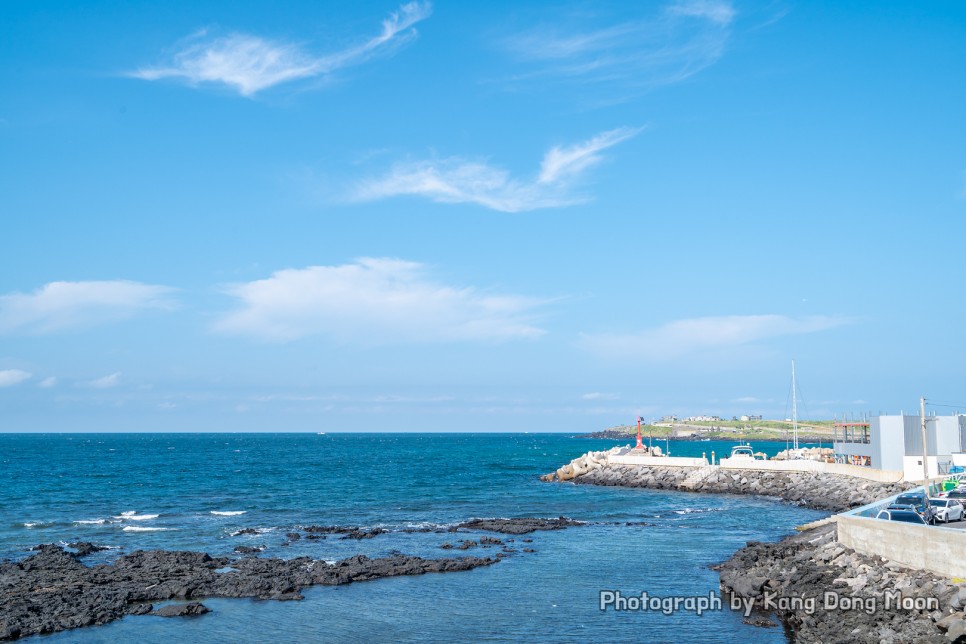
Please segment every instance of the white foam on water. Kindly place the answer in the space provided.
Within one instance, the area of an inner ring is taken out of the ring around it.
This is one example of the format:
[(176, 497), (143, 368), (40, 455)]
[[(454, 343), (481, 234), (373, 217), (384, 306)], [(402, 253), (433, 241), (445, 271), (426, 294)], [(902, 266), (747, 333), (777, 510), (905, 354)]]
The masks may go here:
[(74, 524), (91, 525), (98, 525), (107, 523), (109, 521), (106, 519), (96, 519), (94, 520), (77, 520), (73, 521)]
[(46, 522), (24, 522), (23, 525), (26, 528), (45, 527), (51, 525), (50, 523)]
[(696, 513), (714, 512), (721, 510), (718, 508), (686, 508), (682, 510), (676, 510), (672, 511), (676, 514), (681, 515)]
[(212, 515), (223, 516), (235, 516), (242, 515), (246, 513), (246, 511), (212, 511), (210, 512)]
[(161, 531), (167, 531), (172, 530), (172, 528), (156, 527), (129, 526), (128, 526), (123, 528), (123, 531), (132, 532), (138, 532)]
[(159, 514), (147, 514), (139, 515), (131, 513), (122, 513), (122, 515), (114, 517), (114, 518), (126, 520), (137, 521), (150, 520), (158, 518)]

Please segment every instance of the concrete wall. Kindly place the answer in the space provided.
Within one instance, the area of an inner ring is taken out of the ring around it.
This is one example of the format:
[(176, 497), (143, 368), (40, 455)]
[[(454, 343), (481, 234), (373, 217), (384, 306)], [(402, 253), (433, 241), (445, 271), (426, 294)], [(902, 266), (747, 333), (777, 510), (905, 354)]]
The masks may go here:
[(721, 460), (721, 468), (726, 469), (748, 469), (774, 471), (821, 472), (851, 476), (879, 482), (891, 483), (903, 480), (903, 472), (899, 470), (881, 470), (865, 467), (852, 465), (828, 463), (808, 460), (770, 461), (725, 458)]
[[(913, 481), (923, 481), (922, 456), (906, 456), (904, 459), (904, 470), (906, 480)], [(930, 478), (936, 478), (940, 476), (939, 469), (940, 462), (948, 464), (944, 457), (928, 456), (928, 474)]]
[(834, 452), (837, 454), (863, 456), (872, 457), (872, 447), (871, 443), (848, 443), (838, 442), (834, 444)]
[(940, 527), (919, 526), (911, 524), (843, 514), (838, 516), (838, 539), (842, 544), (863, 554), (880, 556), (910, 567), (925, 569), (949, 577), (966, 577), (966, 531)]
[(693, 467), (706, 466), (709, 464), (707, 459), (701, 458), (675, 457), (668, 457), (648, 456), (629, 454), (624, 454), (620, 455), (610, 455), (607, 462), (611, 464), (636, 465), (659, 466), (678, 466)]
[(903, 458), (906, 454), (905, 441), (905, 416), (878, 416), (871, 419), (870, 428), (870, 441), (872, 461), (872, 467), (878, 469), (903, 470)]

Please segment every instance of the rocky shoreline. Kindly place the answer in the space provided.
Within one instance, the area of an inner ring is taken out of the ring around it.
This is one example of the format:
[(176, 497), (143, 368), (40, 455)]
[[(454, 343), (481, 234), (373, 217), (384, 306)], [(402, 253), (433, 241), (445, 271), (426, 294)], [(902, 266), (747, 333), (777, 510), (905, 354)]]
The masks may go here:
[(750, 542), (729, 560), (713, 568), (719, 571), (722, 591), (754, 603), (755, 610), (775, 614), (786, 627), (796, 642), (850, 642), (876, 644), (966, 642), (966, 625), (963, 610), (966, 599), (966, 583), (953, 581), (926, 571), (910, 569), (878, 557), (864, 556), (836, 542), (836, 525), (832, 523), (796, 534), (776, 543)]
[[(193, 616), (210, 612), (198, 599), (212, 597), (302, 600), (301, 589), (317, 585), (340, 585), (389, 577), (465, 571), (494, 564), (517, 551), (501, 539), (485, 537), (462, 548), (503, 546), (494, 556), (427, 559), (403, 554), (377, 558), (356, 555), (334, 563), (303, 557), (291, 559), (247, 557), (214, 557), (202, 552), (176, 551), (137, 551), (117, 558), (113, 563), (87, 567), (80, 559), (103, 548), (84, 542), (70, 544), (71, 551), (52, 543), (34, 547), (35, 553), (18, 562), (0, 562), (0, 641), (108, 623), (128, 615)], [(481, 531), (517, 535), (584, 525), (565, 517), (555, 518), (473, 519), (440, 531), (448, 534)], [(355, 539), (370, 538), (384, 533), (340, 526), (311, 526), (303, 529), (306, 538), (336, 534)], [(180, 603), (155, 609), (154, 603), (174, 600)], [(290, 541), (302, 539), (300, 531), (287, 534)], [(532, 548), (522, 548), (523, 553), (535, 552)]]
[[(891, 644), (910, 642), (966, 642), (966, 580), (956, 580), (856, 552), (837, 542), (837, 526), (833, 519), (774, 543), (750, 542), (725, 562), (713, 567), (720, 575), (720, 586), (729, 604), (746, 610), (746, 624), (772, 626), (770, 615), (777, 617), (794, 641), (811, 643), (848, 642)], [(687, 467), (608, 464), (608, 452), (590, 452), (541, 479), (545, 481), (568, 481), (581, 484), (769, 496), (817, 509), (839, 512), (864, 505), (905, 490), (909, 484), (875, 482), (837, 474)]]

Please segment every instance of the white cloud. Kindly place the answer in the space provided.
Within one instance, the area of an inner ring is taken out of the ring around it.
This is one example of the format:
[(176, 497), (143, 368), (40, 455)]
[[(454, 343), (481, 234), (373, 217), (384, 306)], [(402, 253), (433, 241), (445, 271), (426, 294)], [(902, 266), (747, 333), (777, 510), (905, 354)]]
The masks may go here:
[(510, 36), (503, 43), (507, 51), (516, 57), (523, 70), (508, 81), (512, 84), (533, 87), (542, 82), (596, 87), (596, 91), (589, 94), (597, 100), (614, 101), (652, 87), (683, 81), (713, 64), (724, 54), (736, 13), (731, 3), (724, 0), (690, 0), (669, 4), (652, 16), (636, 20), (606, 24), (585, 13), (559, 16), (556, 21)]
[(848, 323), (844, 318), (813, 316), (797, 319), (779, 315), (746, 315), (696, 318), (674, 321), (660, 327), (633, 334), (583, 334), (582, 343), (588, 350), (606, 357), (660, 361), (687, 357), (704, 352), (745, 345), (774, 337), (805, 334), (826, 330)]
[(352, 196), (353, 200), (368, 201), (403, 195), (422, 196), (441, 203), (475, 203), (494, 210), (505, 212), (516, 212), (571, 205), (587, 201), (588, 197), (573, 193), (574, 185), (585, 171), (602, 160), (601, 152), (638, 134), (642, 128), (622, 127), (602, 133), (588, 140), (571, 146), (551, 148), (544, 156), (538, 176), (530, 180), (513, 179), (506, 170), (478, 162), (457, 158), (396, 164), (386, 176), (367, 180), (358, 185)]
[(191, 39), (191, 43), (176, 53), (167, 65), (140, 69), (129, 75), (146, 80), (156, 80), (168, 78), (182, 79), (192, 85), (204, 83), (219, 83), (231, 87), (244, 96), (250, 96), (276, 85), (296, 80), (328, 75), (342, 68), (363, 63), (377, 55), (388, 53), (416, 35), (413, 25), (427, 18), (431, 12), (431, 4), (427, 2), (409, 2), (383, 20), (381, 33), (360, 44), (325, 55), (309, 54), (293, 44), (275, 42), (247, 34), (234, 34), (217, 38), (207, 38), (207, 32), (201, 32)]
[(125, 319), (145, 310), (170, 310), (176, 305), (170, 297), (174, 290), (167, 287), (122, 280), (109, 281), (51, 282), (30, 294), (16, 293), (0, 296), (0, 335), (18, 332), (29, 334), (41, 334)]
[(705, 19), (720, 25), (729, 25), (735, 18), (736, 12), (730, 2), (715, 0), (692, 0), (679, 2), (669, 6), (667, 10), (669, 14)]
[(37, 386), (44, 388), (51, 388), (57, 385), (58, 381), (56, 377), (51, 376), (44, 379), (39, 382)]
[(93, 388), (102, 389), (114, 388), (119, 384), (121, 373), (116, 371), (115, 373), (98, 378), (87, 382), (86, 385)]
[(436, 283), (426, 277), (424, 265), (403, 260), (362, 258), (353, 263), (337, 266), (315, 266), (277, 271), (269, 278), (232, 286), (226, 291), (241, 301), (241, 308), (224, 316), (215, 326), (217, 331), (252, 336), (271, 341), (288, 341), (312, 335), (326, 335), (341, 341), (354, 341), (366, 344), (409, 342), (492, 341), (539, 337), (545, 331), (532, 325), (533, 310), (543, 301), (517, 296), (482, 293), (472, 288), (459, 288)]
[(10, 387), (21, 383), (31, 378), (32, 374), (29, 372), (17, 369), (9, 369), (7, 370), (0, 370), (0, 388)]
[(603, 400), (608, 401), (612, 401), (617, 400), (621, 397), (619, 395), (611, 393), (596, 392), (592, 392), (581, 395), (581, 400), (594, 401)]

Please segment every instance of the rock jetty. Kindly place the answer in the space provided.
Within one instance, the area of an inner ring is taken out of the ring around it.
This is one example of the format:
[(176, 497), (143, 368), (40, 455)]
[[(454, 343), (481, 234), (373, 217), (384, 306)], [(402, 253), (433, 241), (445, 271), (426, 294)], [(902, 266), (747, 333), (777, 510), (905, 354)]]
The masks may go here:
[(832, 523), (796, 534), (776, 543), (750, 542), (728, 561), (715, 567), (719, 572), (723, 592), (751, 601), (757, 610), (774, 614), (793, 633), (795, 642), (916, 643), (966, 642), (966, 619), (963, 612), (966, 601), (966, 585), (922, 570), (910, 569), (878, 557), (859, 554), (836, 542), (836, 525)]
[(881, 483), (844, 475), (819, 472), (803, 472), (742, 469), (726, 469), (713, 466), (701, 467), (628, 465), (609, 463), (608, 456), (619, 453), (620, 447), (607, 451), (587, 453), (552, 473), (540, 478), (545, 481), (571, 481), (578, 484), (588, 484), (670, 490), (679, 490), (709, 493), (748, 494), (773, 497), (815, 509), (839, 512), (870, 503), (882, 498), (899, 493), (910, 486), (903, 483)]
[[(403, 575), (464, 571), (497, 563), (498, 557), (470, 557), (431, 559), (402, 555), (372, 559), (360, 554), (331, 564), (305, 557), (288, 560), (250, 557), (235, 560), (199, 552), (157, 551), (138, 551), (119, 558), (111, 565), (85, 566), (77, 556), (56, 545), (38, 547), (36, 553), (21, 561), (0, 563), (0, 640), (65, 630), (110, 622), (128, 615), (141, 615), (153, 612), (153, 602), (211, 597), (241, 597), (281, 600), (300, 600), (302, 588), (314, 585), (337, 585)], [(208, 610), (202, 604), (191, 603), (157, 610), (154, 614), (165, 616), (201, 615)]]

